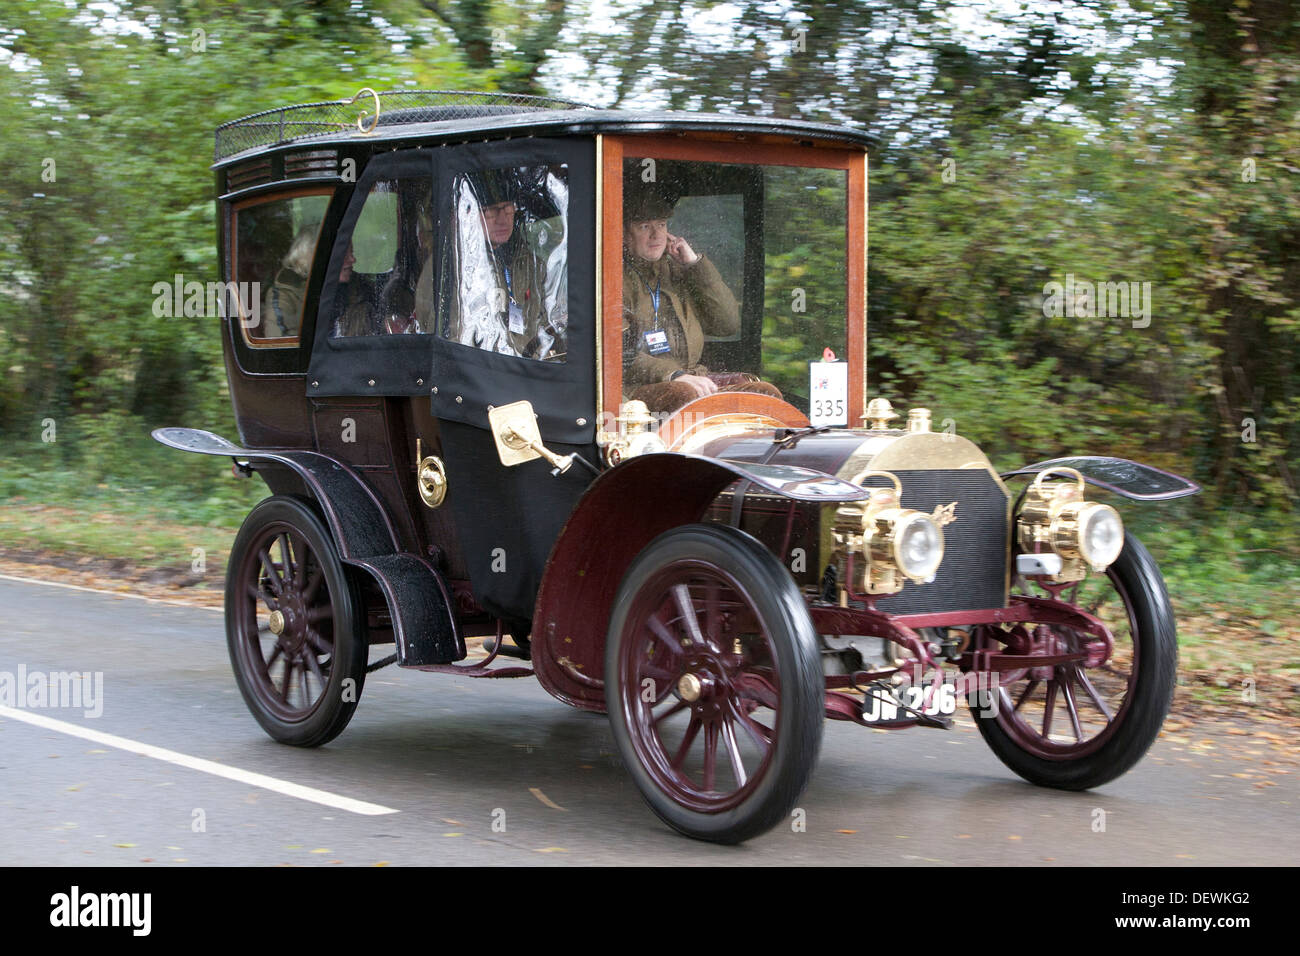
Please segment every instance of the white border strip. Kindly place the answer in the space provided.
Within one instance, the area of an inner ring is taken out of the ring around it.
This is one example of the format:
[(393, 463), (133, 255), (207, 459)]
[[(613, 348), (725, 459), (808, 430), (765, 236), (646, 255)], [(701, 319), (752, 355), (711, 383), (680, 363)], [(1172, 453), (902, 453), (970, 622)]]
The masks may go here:
[(64, 588), (120, 598), (129, 598), (154, 603), (188, 608), (198, 610), (216, 611), (221, 612), (223, 608), (185, 602), (154, 598), (127, 592), (120, 592), (65, 583), (40, 580), (4, 574), (0, 574), (0, 580), (7, 580), (23, 583)]
[(334, 794), (254, 772), (248, 771), (118, 736), (89, 729), (77, 724), (54, 719), (43, 715), (0, 705), (0, 718), (9, 718), (162, 761), (337, 809), (368, 816), (392, 814), (399, 810)]

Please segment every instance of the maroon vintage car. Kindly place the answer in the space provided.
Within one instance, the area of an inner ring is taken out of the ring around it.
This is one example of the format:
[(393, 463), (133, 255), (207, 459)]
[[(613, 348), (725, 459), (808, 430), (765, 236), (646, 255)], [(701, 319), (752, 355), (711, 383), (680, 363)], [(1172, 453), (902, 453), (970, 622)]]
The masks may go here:
[[(369, 671), (384, 664), (471, 677), (534, 677), (560, 701), (609, 716), (625, 765), (653, 810), (675, 829), (700, 839), (738, 843), (786, 819), (813, 771), (826, 717), (872, 727), (947, 727), (961, 697), (996, 755), (1028, 781), (1071, 790), (1098, 786), (1132, 768), (1156, 736), (1174, 693), (1175, 621), (1156, 563), (1094, 489), (1144, 501), (1195, 493), (1193, 482), (1137, 463), (1105, 457), (1059, 458), (1000, 474), (976, 445), (914, 407), (903, 420), (881, 396), (867, 401), (865, 358), (867, 136), (855, 130), (766, 118), (593, 110), (562, 101), (506, 95), (364, 91), (360, 101), (285, 107), (220, 126), (215, 161), (226, 361), (240, 444), (202, 430), (161, 428), (157, 440), (185, 451), (228, 457), (271, 490), (241, 526), (229, 562), (225, 614), (233, 670), (250, 711), (275, 740), (318, 747), (345, 729)], [(466, 636), (493, 634), (486, 658), (468, 653)], [(370, 647), (390, 643), (395, 653), (371, 664)]]

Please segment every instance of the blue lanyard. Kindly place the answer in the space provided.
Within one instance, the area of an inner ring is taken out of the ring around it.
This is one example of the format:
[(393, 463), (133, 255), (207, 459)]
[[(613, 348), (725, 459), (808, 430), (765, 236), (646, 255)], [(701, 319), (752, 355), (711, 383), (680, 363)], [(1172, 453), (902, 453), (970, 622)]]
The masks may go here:
[(651, 291), (648, 281), (638, 273), (651, 296), (653, 309), (653, 320), (655, 328), (659, 329), (659, 316), (661, 285), (661, 279), (657, 277), (655, 287)]
[(513, 302), (514, 301), (512, 289), (511, 275), (509, 267), (503, 261), (502, 267), (509, 300)]

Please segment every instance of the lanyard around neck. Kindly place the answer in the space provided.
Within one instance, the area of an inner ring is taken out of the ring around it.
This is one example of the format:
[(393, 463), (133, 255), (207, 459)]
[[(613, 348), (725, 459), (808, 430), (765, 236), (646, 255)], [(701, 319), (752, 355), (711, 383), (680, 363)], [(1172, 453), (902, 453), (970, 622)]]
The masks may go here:
[(661, 278), (657, 276), (655, 286), (652, 290), (648, 281), (638, 270), (638, 275), (642, 280), (651, 297), (653, 310), (653, 322), (656, 329), (660, 326), (659, 314), (661, 293)]
[(511, 302), (515, 301), (513, 295), (511, 273), (509, 266), (503, 261), (501, 263), (507, 294), (508, 298)]

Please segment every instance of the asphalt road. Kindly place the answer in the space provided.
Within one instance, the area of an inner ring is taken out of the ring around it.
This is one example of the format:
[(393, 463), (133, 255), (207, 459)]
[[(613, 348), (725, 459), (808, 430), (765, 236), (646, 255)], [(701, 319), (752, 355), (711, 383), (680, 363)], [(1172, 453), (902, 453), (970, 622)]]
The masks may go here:
[[(1044, 790), (1020, 781), (993, 756), (967, 720), (952, 730), (877, 731), (828, 722), (819, 767), (802, 800), (805, 828), (781, 827), (740, 847), (717, 847), (681, 838), (653, 817), (622, 769), (605, 717), (577, 712), (550, 698), (532, 679), (487, 681), (386, 668), (371, 675), (350, 728), (326, 747), (307, 752), (270, 742), (246, 710), (231, 673), (220, 612), (0, 579), (0, 673), (73, 671), (103, 672), (102, 714), (87, 717), (83, 709), (0, 710), (0, 864), (123, 865), (627, 864), (1066, 865), (1294, 865), (1300, 848), (1300, 773), (1275, 772), (1272, 786), (1232, 775), (1255, 757), (1184, 747), (1162, 738), (1134, 771), (1098, 790), (1084, 794)], [(397, 811), (368, 816), (90, 740), (21, 718), (54, 720)]]

